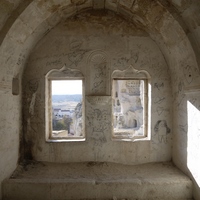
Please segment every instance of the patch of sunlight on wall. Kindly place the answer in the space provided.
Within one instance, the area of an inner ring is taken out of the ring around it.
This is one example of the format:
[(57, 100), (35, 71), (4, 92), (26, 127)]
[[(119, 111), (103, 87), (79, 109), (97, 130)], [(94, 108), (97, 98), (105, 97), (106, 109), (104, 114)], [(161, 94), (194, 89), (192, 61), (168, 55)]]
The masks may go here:
[(188, 137), (187, 156), (187, 165), (190, 171), (199, 187), (200, 187), (200, 110), (195, 107), (190, 101), (187, 101), (188, 122)]

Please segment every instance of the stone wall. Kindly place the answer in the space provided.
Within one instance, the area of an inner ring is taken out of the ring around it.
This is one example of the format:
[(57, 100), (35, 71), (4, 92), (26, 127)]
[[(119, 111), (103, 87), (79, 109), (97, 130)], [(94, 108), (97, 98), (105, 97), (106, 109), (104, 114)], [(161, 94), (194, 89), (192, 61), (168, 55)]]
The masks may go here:
[[(123, 18), (109, 11), (90, 11), (73, 17), (67, 20), (63, 21), (52, 30), (41, 40), (38, 43), (32, 52), (23, 75), (23, 120), (24, 130), (23, 134), (25, 141), (25, 158), (32, 158), (37, 160), (57, 162), (106, 161), (130, 164), (165, 161), (171, 160), (172, 131), (172, 92), (170, 83), (171, 81), (167, 65), (163, 56), (156, 44), (148, 35), (145, 31), (124, 20)], [(85, 78), (85, 109), (86, 141), (82, 142), (49, 143), (45, 142), (45, 76), (51, 69), (60, 69), (65, 65), (72, 69), (77, 69), (81, 71)], [(130, 65), (139, 70), (145, 70), (151, 75), (151, 97), (149, 97), (151, 108), (148, 114), (151, 120), (149, 135), (151, 139), (147, 140), (131, 142), (119, 141), (112, 141), (112, 124), (111, 113), (112, 109), (111, 98), (111, 86), (112, 84), (111, 75), (114, 70), (126, 70)], [(96, 87), (94, 76), (96, 72), (95, 63), (102, 59), (106, 62), (106, 67), (101, 78), (104, 84), (100, 87)], [(95, 118), (95, 109), (104, 117), (100, 120)], [(158, 128), (163, 123), (165, 128)], [(162, 140), (158, 138), (162, 136), (166, 138)]]
[[(23, 69), (27, 66), (24, 89), (24, 110), (23, 114), (25, 123), (24, 130), (24, 138), (26, 142), (26, 148), (28, 159), (32, 156), (36, 159), (56, 161), (63, 161), (78, 160), (81, 156), (75, 157), (77, 149), (79, 153), (83, 149), (91, 154), (81, 160), (93, 159), (97, 151), (91, 153), (90, 145), (94, 150), (94, 143), (89, 142), (90, 133), (87, 137), (87, 141), (82, 144), (46, 144), (44, 137), (45, 132), (44, 121), (44, 82), (43, 78), (47, 71), (53, 68), (60, 68), (67, 62), (71, 68), (82, 68), (86, 77), (88, 72), (87, 61), (93, 57), (93, 52), (100, 48), (107, 56), (111, 56), (110, 69), (125, 69), (126, 63), (133, 64), (135, 68), (143, 68), (149, 71), (154, 68), (152, 79), (152, 92), (157, 94), (152, 99), (152, 117), (151, 128), (152, 138), (151, 142), (144, 141), (142, 145), (140, 141), (135, 143), (125, 142), (106, 142), (107, 146), (112, 144), (110, 154), (116, 156), (115, 160), (123, 155), (121, 150), (127, 154), (126, 159), (134, 163), (136, 159), (144, 163), (148, 160), (159, 160), (162, 154), (160, 150), (165, 149), (158, 141), (157, 135), (153, 136), (156, 132), (161, 120), (165, 120), (170, 130), (168, 135), (172, 136), (172, 125), (168, 120), (168, 116), (172, 119), (171, 115), (163, 116), (163, 112), (173, 112), (173, 150), (172, 157), (175, 164), (192, 178), (195, 184), (194, 197), (200, 198), (199, 166), (195, 162), (200, 159), (198, 147), (200, 141), (198, 124), (199, 102), (198, 90), (199, 86), (199, 65), (199, 53), (200, 35), (199, 22), (200, 16), (198, 0), (174, 0), (164, 1), (160, 0), (148, 2), (143, 0), (129, 1), (122, 0), (118, 1), (107, 0), (99, 1), (88, 0), (82, 1), (57, 1), (18, 0), (14, 1), (6, 0), (1, 2), (0, 23), (0, 41), (1, 45), (0, 58), (1, 65), (0, 82), (0, 100), (2, 107), (0, 128), (2, 140), (1, 145), (1, 157), (3, 161), (0, 166), (1, 174), (0, 181), (11, 174), (17, 163), (18, 158), (19, 136), (21, 125), (21, 95), (12, 97), (12, 79), (16, 77), (20, 79), (20, 75)], [(146, 33), (142, 32), (132, 24), (126, 30), (133, 28), (133, 31), (128, 31), (124, 34), (120, 34), (121, 24), (113, 25), (113, 21), (106, 19), (107, 24), (98, 24), (99, 19), (94, 17), (99, 27), (93, 28), (94, 23), (86, 29), (84, 24), (86, 17), (82, 18), (81, 24), (73, 20), (56, 32), (57, 27), (50, 33), (51, 39), (49, 35), (39, 43), (32, 53), (28, 65), (25, 64), (30, 52), (37, 42), (53, 28), (59, 21), (85, 9), (105, 9), (119, 13), (127, 20), (132, 20), (140, 27), (144, 27), (151, 36), (151, 40)], [(164, 81), (168, 76), (166, 72), (166, 62), (158, 61), (162, 56), (158, 48), (159, 47), (170, 69), (170, 76), (172, 80), (173, 98), (172, 104), (160, 102), (165, 94), (165, 89), (161, 90)], [(80, 41), (86, 41), (81, 48), (90, 51), (77, 51), (78, 46), (72, 44), (74, 39)], [(134, 44), (130, 49), (129, 39), (123, 40), (128, 42), (121, 44), (123, 36), (134, 36)], [(25, 88), (29, 84), (37, 87), (37, 93)], [(164, 74), (158, 78), (159, 69), (163, 70), (165, 68)], [(84, 66), (77, 62), (83, 55)], [(104, 34), (100, 34), (102, 39), (98, 36), (99, 30), (105, 30)], [(29, 107), (35, 113), (33, 117), (29, 112)], [(79, 33), (77, 37), (72, 32), (79, 32), (78, 28), (83, 34)], [(108, 43), (103, 40), (110, 35), (110, 39)], [(112, 51), (107, 45), (112, 45), (116, 48)], [(74, 152), (66, 155), (67, 150)], [(147, 48), (155, 52), (148, 53)], [(30, 102), (36, 103), (30, 107)], [(41, 119), (36, 119), (36, 113)], [(90, 35), (82, 40), (83, 36)], [(88, 83), (88, 89), (92, 84)], [(125, 51), (123, 46), (128, 47)], [(31, 69), (30, 75), (27, 70)], [(157, 59), (156, 63), (152, 58)], [(86, 30), (91, 30), (86, 34)], [(150, 159), (150, 155), (155, 159)], [(196, 91), (191, 94), (192, 90)]]

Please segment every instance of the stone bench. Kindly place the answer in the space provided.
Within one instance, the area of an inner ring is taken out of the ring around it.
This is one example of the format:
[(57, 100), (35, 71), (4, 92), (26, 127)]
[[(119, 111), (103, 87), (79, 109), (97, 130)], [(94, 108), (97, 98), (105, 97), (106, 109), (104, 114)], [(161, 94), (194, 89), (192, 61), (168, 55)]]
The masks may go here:
[(25, 166), (19, 166), (10, 178), (5, 180), (3, 183), (3, 200), (62, 200), (85, 199), (116, 199), (161, 200), (181, 200), (192, 199), (192, 183), (190, 179), (179, 170), (170, 162), (164, 163), (157, 163), (137, 165), (127, 165), (103, 162), (94, 162), (72, 163), (64, 164), (41, 162), (35, 162)]

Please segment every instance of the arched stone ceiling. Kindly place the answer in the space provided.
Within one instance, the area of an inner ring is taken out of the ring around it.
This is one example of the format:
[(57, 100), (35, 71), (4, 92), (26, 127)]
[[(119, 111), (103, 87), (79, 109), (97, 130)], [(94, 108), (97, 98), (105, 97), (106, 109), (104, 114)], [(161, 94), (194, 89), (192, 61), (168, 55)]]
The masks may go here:
[(14, 22), (25, 9), (29, 4), (33, 0), (6, 0), (1, 0), (0, 3), (0, 44), (1, 44), (5, 36)]
[[(100, 0), (33, 0), (17, 18), (7, 33), (2, 43), (0, 53), (0, 63), (1, 68), (0, 81), (4, 81), (7, 85), (11, 84), (11, 79), (22, 72), (28, 56), (35, 44), (59, 22), (77, 13), (90, 9), (106, 9), (111, 10), (123, 16), (126, 20), (130, 20), (139, 27), (144, 28), (158, 45), (163, 53), (170, 68), (173, 79), (175, 82), (182, 68), (188, 65), (192, 67), (192, 76), (194, 76), (194, 80), (193, 85), (197, 84), (195, 79), (198, 69), (194, 52), (190, 42), (186, 34), (187, 27), (182, 26), (181, 19), (174, 15), (173, 11), (169, 9), (169, 6), (164, 3), (157, 0)], [(178, 6), (178, 0), (173, 0), (172, 2)], [(191, 6), (191, 4), (187, 4), (187, 6)]]
[(4, 25), (9, 17), (10, 17), (13, 11), (16, 10), (16, 9), (22, 1), (23, 0), (1, 0), (0, 3), (0, 29), (1, 30)]

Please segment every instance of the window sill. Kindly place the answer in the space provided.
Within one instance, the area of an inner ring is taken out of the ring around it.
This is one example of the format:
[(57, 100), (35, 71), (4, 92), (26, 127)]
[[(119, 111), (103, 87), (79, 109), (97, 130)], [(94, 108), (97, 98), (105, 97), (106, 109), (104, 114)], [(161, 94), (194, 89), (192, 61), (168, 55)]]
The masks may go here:
[(113, 135), (112, 140), (113, 141), (121, 142), (119, 141), (124, 142), (130, 142), (145, 141), (150, 141), (150, 138), (146, 136), (135, 136), (131, 138), (118, 137), (114, 137)]
[(46, 142), (49, 143), (55, 143), (70, 142), (82, 142), (86, 141), (86, 138), (58, 138), (60, 139), (56, 138), (49, 138), (51, 139), (47, 139)]

